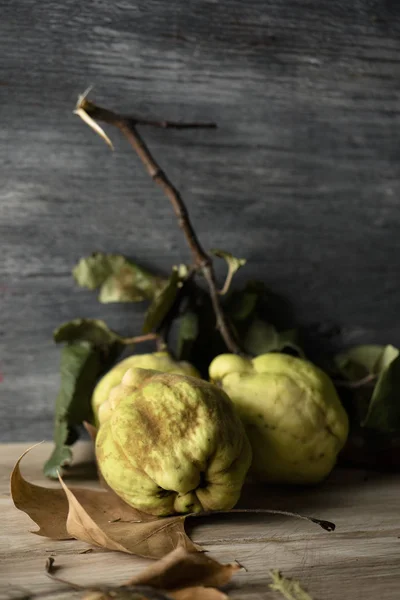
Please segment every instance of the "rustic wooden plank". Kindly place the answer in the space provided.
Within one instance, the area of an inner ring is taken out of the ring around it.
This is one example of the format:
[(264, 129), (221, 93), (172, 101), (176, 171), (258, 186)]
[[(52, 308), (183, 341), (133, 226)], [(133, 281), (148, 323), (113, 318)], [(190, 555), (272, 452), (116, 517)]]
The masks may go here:
[[(315, 599), (338, 600), (342, 598), (396, 600), (400, 586), (400, 538), (399, 506), (400, 476), (389, 476), (356, 471), (336, 470), (327, 483), (314, 489), (300, 490), (249, 486), (241, 501), (242, 506), (286, 509), (336, 521), (337, 531), (328, 534), (309, 523), (278, 517), (240, 515), (219, 517), (193, 522), (189, 527), (192, 538), (204, 546), (216, 558), (222, 561), (238, 560), (247, 569), (237, 575), (228, 590), (231, 597), (258, 600), (279, 597), (268, 590), (268, 573), (271, 568), (281, 569), (285, 575), (299, 578)], [(88, 545), (77, 541), (56, 542), (29, 534), (33, 524), (28, 517), (14, 508), (8, 493), (8, 478), (13, 465), (26, 446), (22, 444), (0, 445), (0, 510), (2, 517), (0, 532), (0, 600), (12, 598), (22, 591), (58, 590), (59, 586), (49, 581), (42, 570), (47, 556), (55, 556), (65, 578), (84, 585), (121, 583), (144, 567), (149, 561), (121, 554), (95, 549), (87, 554)], [(79, 443), (75, 450), (75, 463), (67, 480), (70, 486), (96, 486), (93, 469), (89, 463), (91, 452), (87, 444)], [(34, 449), (22, 462), (22, 471), (26, 478), (40, 485), (57, 485), (46, 482), (41, 473), (42, 462), (51, 450), (49, 443)], [(64, 597), (79, 597), (69, 593)]]
[(75, 289), (69, 273), (77, 258), (96, 249), (124, 253), (162, 271), (189, 257), (168, 203), (143, 172), (124, 141), (111, 131), (117, 149), (114, 154), (71, 114), (76, 97), (89, 84), (96, 85), (95, 98), (109, 106), (151, 117), (217, 120), (218, 131), (146, 131), (146, 138), (175, 183), (181, 188), (204, 246), (221, 247), (248, 258), (248, 267), (238, 278), (261, 277), (275, 290), (289, 297), (301, 322), (338, 323), (343, 329), (340, 344), (363, 340), (399, 343), (397, 276), (400, 267), (398, 134), (400, 121), (400, 4), (392, 1), (270, 0), (233, 0), (100, 2), (3, 0), (0, 24), (0, 162), (3, 166), (0, 196), (0, 232), (2, 259), (0, 266), (0, 370), (1, 374), (0, 435), (4, 441), (51, 436), (52, 406), (57, 388), (58, 355), (51, 342), (51, 331), (60, 322), (78, 316), (103, 316), (115, 329), (131, 334), (139, 331), (142, 307), (99, 306), (92, 294)]

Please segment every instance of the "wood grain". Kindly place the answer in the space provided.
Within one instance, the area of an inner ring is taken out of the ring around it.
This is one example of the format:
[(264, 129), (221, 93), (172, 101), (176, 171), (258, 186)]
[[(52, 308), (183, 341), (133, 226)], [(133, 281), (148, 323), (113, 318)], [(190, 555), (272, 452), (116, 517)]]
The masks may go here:
[(398, 276), (400, 268), (399, 206), (400, 178), (399, 148), (400, 112), (400, 4), (391, 0), (306, 0), (203, 0), (66, 1), (2, 0), (0, 27), (0, 163), (3, 167), (0, 194), (0, 363), (0, 436), (4, 441), (51, 436), (52, 406), (57, 389), (58, 354), (51, 341), (51, 332), (60, 322), (79, 316), (104, 317), (112, 327), (131, 335), (138, 332), (143, 312), (139, 306), (98, 306), (95, 296), (75, 288), (69, 273), (79, 257), (95, 250), (124, 253), (162, 272), (189, 256), (168, 202), (147, 177), (125, 143), (114, 130), (110, 132), (117, 150), (113, 153), (71, 113), (78, 94), (94, 83), (94, 98), (103, 105), (145, 117), (218, 121), (217, 131), (144, 131), (152, 150), (184, 196), (204, 247), (221, 247), (249, 260), (238, 281), (257, 276), (292, 301), (298, 320), (307, 326), (316, 321), (341, 326), (340, 344), (367, 341), (400, 343)]
[[(240, 506), (285, 509), (333, 521), (338, 525), (334, 533), (326, 533), (310, 523), (274, 516), (226, 515), (193, 522), (190, 528), (191, 536), (221, 561), (238, 561), (247, 569), (237, 575), (228, 590), (231, 598), (257, 600), (280, 598), (268, 589), (270, 568), (279, 568), (286, 576), (297, 577), (315, 599), (336, 600), (351, 598), (355, 600), (396, 600), (400, 584), (400, 533), (399, 510), (400, 476), (386, 476), (357, 471), (335, 471), (328, 482), (312, 490), (293, 490), (250, 486), (244, 491)], [(28, 533), (36, 528), (26, 515), (16, 510), (9, 495), (8, 482), (10, 472), (16, 460), (26, 448), (26, 444), (0, 445), (0, 509), (2, 518), (0, 532), (0, 599), (8, 600), (26, 591), (58, 590), (60, 585), (49, 582), (44, 573), (44, 564), (47, 556), (54, 556), (62, 570), (58, 575), (84, 585), (119, 584), (141, 570), (148, 561), (130, 556), (95, 549), (87, 554), (88, 545), (77, 541), (52, 541)], [(91, 453), (87, 444), (79, 443), (75, 449), (75, 462), (67, 481), (70, 486), (97, 486), (94, 471), (89, 462)], [(40, 485), (52, 485), (41, 475), (41, 465), (51, 450), (50, 444), (45, 444), (34, 449), (22, 462), (22, 473), (30, 481)], [(64, 598), (79, 597), (68, 592)]]

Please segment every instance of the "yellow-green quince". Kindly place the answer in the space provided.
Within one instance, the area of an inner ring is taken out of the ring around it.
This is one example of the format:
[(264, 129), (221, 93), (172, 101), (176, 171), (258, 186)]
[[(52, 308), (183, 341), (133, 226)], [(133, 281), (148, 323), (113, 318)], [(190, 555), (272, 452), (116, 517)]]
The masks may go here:
[(280, 353), (267, 353), (251, 360), (230, 354), (223, 354), (214, 359), (209, 368), (210, 380), (220, 385), (233, 401), (245, 426), (253, 451), (252, 473), (259, 480), (288, 483), (316, 483), (325, 478), (332, 469), (348, 435), (348, 418), (332, 382), (327, 374), (308, 361)]
[(134, 367), (150, 369), (156, 370), (162, 372), (173, 373), (197, 377), (201, 376), (195, 367), (189, 363), (184, 361), (175, 361), (168, 352), (163, 351), (153, 353), (133, 355), (128, 357), (120, 362), (104, 375), (95, 387), (92, 398), (92, 407), (96, 426), (108, 418), (110, 413), (110, 408), (108, 402), (109, 394), (112, 388), (120, 384), (124, 375), (129, 368)]
[(101, 472), (108, 485), (127, 503), (147, 513), (160, 516), (213, 510), (226, 510), (232, 508), (238, 500), (245, 477), (251, 463), (251, 447), (240, 419), (230, 399), (222, 390), (210, 383), (198, 378), (131, 367), (125, 374), (120, 385), (112, 390), (109, 397), (111, 415), (100, 426), (96, 440), (96, 457)]

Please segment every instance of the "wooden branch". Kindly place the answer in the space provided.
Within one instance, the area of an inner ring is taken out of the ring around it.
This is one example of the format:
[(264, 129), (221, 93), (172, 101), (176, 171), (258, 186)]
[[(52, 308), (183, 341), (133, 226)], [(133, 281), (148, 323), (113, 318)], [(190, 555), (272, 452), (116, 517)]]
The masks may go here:
[(160, 186), (172, 204), (179, 226), (183, 232), (194, 259), (194, 264), (203, 274), (208, 286), (211, 300), (216, 319), (216, 325), (229, 351), (240, 355), (241, 351), (235, 339), (220, 303), (212, 261), (202, 246), (191, 223), (186, 207), (180, 194), (156, 161), (136, 128), (135, 122), (129, 117), (125, 117), (107, 109), (98, 106), (89, 101), (84, 94), (78, 101), (76, 112), (82, 116), (82, 111), (92, 119), (102, 121), (117, 127), (125, 136), (139, 157), (153, 181)]
[(133, 117), (125, 117), (125, 121), (130, 124), (134, 126), (140, 125), (149, 126), (165, 129), (217, 129), (217, 124), (213, 122), (180, 122), (164, 120), (162, 121), (144, 119)]

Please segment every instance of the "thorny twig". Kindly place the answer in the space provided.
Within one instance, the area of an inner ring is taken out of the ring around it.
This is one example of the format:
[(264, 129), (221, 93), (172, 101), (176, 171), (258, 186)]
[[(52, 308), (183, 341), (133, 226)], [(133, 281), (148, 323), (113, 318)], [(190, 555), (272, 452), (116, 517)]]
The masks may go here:
[(222, 309), (217, 288), (212, 260), (204, 250), (192, 226), (187, 209), (179, 192), (155, 160), (146, 144), (136, 129), (137, 121), (96, 105), (87, 99), (85, 94), (79, 98), (75, 112), (95, 130), (112, 148), (112, 144), (108, 137), (96, 122), (98, 120), (115, 126), (123, 133), (139, 157), (153, 181), (159, 185), (171, 202), (180, 227), (184, 234), (189, 247), (193, 256), (195, 266), (201, 271), (207, 283), (213, 308), (216, 318), (216, 325), (229, 351), (237, 354), (241, 354), (240, 348), (233, 334), (230, 326)]

